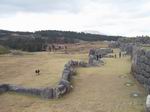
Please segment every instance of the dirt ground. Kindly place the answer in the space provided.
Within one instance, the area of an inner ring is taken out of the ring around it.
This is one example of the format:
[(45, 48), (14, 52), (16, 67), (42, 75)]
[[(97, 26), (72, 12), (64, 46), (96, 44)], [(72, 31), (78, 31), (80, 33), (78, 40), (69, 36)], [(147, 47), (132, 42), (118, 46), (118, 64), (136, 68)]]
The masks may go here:
[[(104, 59), (106, 65), (99, 67), (81, 68), (77, 69), (77, 75), (73, 78), (74, 87), (72, 92), (60, 99), (56, 100), (46, 100), (35, 97), (23, 95), (12, 93), (8, 93), (0, 95), (0, 112), (144, 112), (145, 92), (143, 88), (134, 80), (130, 74), (131, 61), (129, 56), (121, 58), (108, 58)], [(17, 84), (29, 87), (38, 87), (51, 86), (55, 85), (61, 76), (61, 73), (63, 69), (64, 64), (70, 59), (81, 60), (87, 60), (88, 55), (86, 53), (74, 54), (58, 54), (50, 53), (52, 54), (46, 53), (35, 53), (30, 55), (16, 56), (0, 56), (0, 83), (8, 83)], [(41, 75), (35, 76), (34, 70), (38, 68), (41, 69)], [(131, 93), (138, 92), (141, 95), (138, 97), (132, 97)], [(128, 87), (125, 84), (132, 81), (133, 85)], [(114, 51), (118, 54), (118, 50)]]

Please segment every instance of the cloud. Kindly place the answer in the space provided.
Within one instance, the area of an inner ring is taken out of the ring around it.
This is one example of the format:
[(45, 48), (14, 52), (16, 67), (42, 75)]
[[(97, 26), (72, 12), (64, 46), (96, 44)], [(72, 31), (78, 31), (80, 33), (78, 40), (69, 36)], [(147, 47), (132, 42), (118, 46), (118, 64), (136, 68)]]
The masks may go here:
[(8, 13), (25, 12), (37, 12), (37, 13), (41, 12), (45, 12), (62, 11), (67, 11), (76, 12), (78, 11), (80, 7), (79, 7), (81, 2), (78, 0), (1, 0), (0, 3), (0, 13)]
[(128, 36), (145, 35), (150, 35), (150, 31), (148, 28), (150, 25), (150, 13), (149, 15), (150, 9), (150, 0), (0, 0), (0, 29), (16, 30), (27, 31), (44, 30), (51, 29), (61, 30), (88, 31), (96, 31), (101, 32), (105, 34), (116, 35), (124, 35)]

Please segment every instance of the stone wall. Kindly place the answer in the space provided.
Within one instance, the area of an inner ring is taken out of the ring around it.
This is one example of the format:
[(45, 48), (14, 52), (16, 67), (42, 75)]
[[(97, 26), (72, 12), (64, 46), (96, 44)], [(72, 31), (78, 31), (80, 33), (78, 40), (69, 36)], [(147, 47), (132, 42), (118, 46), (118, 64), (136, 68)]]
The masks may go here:
[(82, 61), (71, 61), (73, 60), (69, 61), (69, 62), (65, 64), (64, 69), (62, 73), (62, 76), (58, 84), (54, 87), (38, 88), (27, 88), (15, 85), (7, 84), (1, 84), (0, 87), (0, 93), (4, 93), (10, 91), (10, 92), (14, 92), (24, 94), (28, 94), (38, 96), (43, 98), (50, 99), (59, 98), (68, 93), (69, 93), (72, 88), (72, 82), (71, 84), (72, 78), (72, 77), (75, 73), (75, 69), (78, 67), (86, 67), (87, 65), (88, 64)]
[(106, 55), (110, 53), (113, 53), (113, 50), (109, 48), (102, 48), (98, 49), (90, 49), (89, 54), (89, 65), (93, 66), (97, 66), (99, 64), (104, 62), (100, 59), (102, 58)]
[(126, 51), (127, 54), (132, 54), (132, 50), (133, 46), (136, 46), (134, 45), (139, 46), (143, 46), (150, 45), (150, 37), (145, 36), (147, 37), (145, 37), (141, 36), (143, 37), (129, 38), (119, 38), (117, 42), (118, 44), (118, 45), (122, 51)]
[(108, 47), (111, 48), (119, 48), (119, 43), (116, 41), (111, 41), (110, 43), (109, 41)]
[(150, 37), (145, 36), (147, 37), (145, 37), (141, 36), (143, 37), (138, 37), (134, 38), (136, 37), (130, 38), (119, 38), (118, 40), (119, 44), (122, 43), (127, 43), (140, 44), (150, 44)]
[(150, 90), (150, 51), (148, 50), (143, 49), (145, 48), (135, 47), (133, 48), (132, 61), (132, 68), (131, 68), (133, 75), (139, 82), (139, 83), (143, 84), (146, 89), (148, 92), (149, 94)]
[[(150, 38), (135, 38), (137, 39), (132, 39), (133, 42), (128, 41), (131, 39), (126, 39), (126, 41), (121, 41), (119, 42), (121, 51), (125, 51), (127, 54), (131, 55), (132, 62), (131, 71), (131, 72), (136, 80), (141, 84), (142, 84), (146, 91), (147, 91), (148, 95), (146, 101), (146, 106), (145, 110), (146, 112), (150, 112), (150, 50), (147, 50), (150, 48), (150, 44), (146, 44), (150, 42)], [(140, 41), (141, 40), (143, 41)]]
[(134, 45), (133, 43), (124, 43), (120, 44), (120, 47), (121, 51), (125, 51), (127, 53), (125, 54), (131, 55), (132, 53), (132, 52)]

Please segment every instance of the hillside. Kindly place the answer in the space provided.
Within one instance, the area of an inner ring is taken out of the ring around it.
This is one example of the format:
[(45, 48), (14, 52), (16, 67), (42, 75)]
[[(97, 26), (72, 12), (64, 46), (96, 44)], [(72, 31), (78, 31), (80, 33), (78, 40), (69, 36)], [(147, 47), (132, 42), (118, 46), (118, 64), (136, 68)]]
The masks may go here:
[(76, 43), (80, 41), (114, 41), (119, 40), (117, 39), (122, 37), (120, 36), (112, 36), (102, 35), (94, 34), (79, 32), (65, 31), (47, 30), (43, 31), (29, 32), (17, 32), (2, 30), (0, 30), (0, 45), (6, 46), (13, 49), (19, 49), (25, 51), (42, 51), (43, 47), (44, 46), (48, 44), (55, 43), (59, 44), (70, 43)]

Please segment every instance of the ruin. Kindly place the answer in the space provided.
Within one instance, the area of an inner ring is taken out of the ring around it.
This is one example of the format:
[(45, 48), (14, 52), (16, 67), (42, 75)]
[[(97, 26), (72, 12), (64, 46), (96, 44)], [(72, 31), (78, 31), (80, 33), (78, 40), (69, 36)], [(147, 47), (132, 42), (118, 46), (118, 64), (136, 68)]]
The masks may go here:
[(71, 60), (67, 62), (64, 66), (63, 73), (62, 71), (62, 76), (60, 80), (56, 86), (54, 87), (36, 88), (30, 88), (22, 87), (17, 85), (7, 84), (1, 84), (0, 87), (0, 94), (10, 91), (8, 92), (14, 92), (24, 94), (26, 94), (38, 96), (42, 98), (48, 99), (52, 99), (59, 98), (70, 92), (70, 91), (72, 88), (72, 80), (73, 76), (75, 73), (77, 67), (84, 67), (91, 66), (95, 66), (99, 64), (103, 64), (104, 62), (100, 59), (102, 58), (109, 53), (112, 53), (113, 51), (112, 49), (106, 48), (103, 48), (99, 49), (91, 49), (89, 52), (89, 62), (87, 63), (83, 61), (75, 61)]
[(64, 69), (62, 73), (62, 76), (58, 84), (54, 87), (37, 88), (27, 88), (16, 85), (8, 84), (1, 84), (0, 87), (0, 94), (4, 93), (10, 91), (8, 92), (13, 92), (32, 95), (38, 96), (42, 98), (49, 99), (54, 99), (59, 98), (68, 93), (69, 93), (72, 88), (72, 83), (71, 83), (73, 75), (75, 74), (75, 69), (78, 67), (86, 67), (87, 65), (87, 63), (82, 61), (77, 61), (69, 60), (71, 61), (67, 61), (69, 62), (65, 64)]
[(101, 48), (99, 49), (90, 49), (89, 54), (89, 62), (88, 62), (90, 66), (98, 66), (99, 64), (103, 64), (104, 62), (100, 59), (102, 58), (108, 54), (111, 53), (113, 53), (113, 50), (109, 48)]

